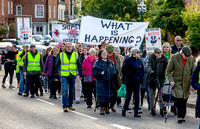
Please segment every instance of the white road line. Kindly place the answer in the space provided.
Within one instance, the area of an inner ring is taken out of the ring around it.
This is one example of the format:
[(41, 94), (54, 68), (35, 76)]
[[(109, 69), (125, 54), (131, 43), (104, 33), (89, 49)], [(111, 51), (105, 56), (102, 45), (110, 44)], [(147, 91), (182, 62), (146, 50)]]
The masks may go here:
[(124, 126), (116, 124), (111, 124), (114, 126), (120, 129), (133, 129), (125, 126)]
[(46, 103), (52, 105), (56, 105), (54, 104), (41, 99), (36, 98), (36, 100)]
[(92, 119), (97, 120), (99, 119), (88, 115), (87, 115), (74, 111), (70, 111), (76, 114), (78, 114)]

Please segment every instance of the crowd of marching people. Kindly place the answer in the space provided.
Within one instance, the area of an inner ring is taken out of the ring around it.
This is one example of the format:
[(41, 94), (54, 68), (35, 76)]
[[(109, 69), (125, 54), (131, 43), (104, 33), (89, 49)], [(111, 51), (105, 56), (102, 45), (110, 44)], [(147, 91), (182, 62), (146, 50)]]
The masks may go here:
[[(10, 76), (10, 84), (9, 88), (14, 88), (13, 81), (14, 70), (16, 70), (16, 74), (19, 90), (18, 95), (25, 97), (35, 98), (37, 96), (43, 96), (45, 91), (50, 93), (49, 98), (53, 99), (62, 98), (62, 105), (64, 113), (69, 111), (67, 110), (76, 110), (73, 106), (73, 100), (77, 105), (82, 100), (79, 98), (83, 97), (88, 109), (89, 108), (96, 107), (100, 109), (100, 115), (110, 114), (110, 110), (116, 112), (115, 105), (122, 108), (122, 116), (126, 117), (126, 113), (130, 108), (130, 102), (134, 104), (134, 117), (141, 117), (144, 96), (147, 92), (147, 99), (148, 109), (153, 117), (156, 115), (156, 102), (158, 102), (160, 110), (160, 115), (163, 116), (167, 113), (167, 105), (163, 104), (164, 98), (164, 93), (165, 85), (168, 85), (170, 90), (170, 96), (166, 102), (173, 101), (175, 105), (171, 105), (171, 111), (178, 116), (177, 122), (180, 123), (185, 122), (186, 110), (187, 101), (189, 97), (191, 85), (195, 90), (200, 91), (200, 60), (196, 67), (195, 61), (190, 47), (182, 45), (182, 40), (180, 36), (176, 36), (174, 42), (176, 43), (172, 46), (167, 42), (162, 45), (162, 48), (155, 48), (153, 52), (148, 52), (144, 49), (143, 53), (138, 49), (134, 47), (124, 48), (114, 47), (113, 45), (103, 42), (98, 46), (78, 44), (79, 43), (73, 44), (68, 42), (56, 45), (53, 48), (49, 47), (41, 53), (37, 51), (37, 47), (33, 43), (29, 46), (23, 46), (23, 49), (19, 51), (16, 50), (16, 46), (14, 45), (6, 50), (6, 56), (4, 65), (5, 73), (2, 83), (2, 88), (6, 88), (5, 81), (9, 73)], [(118, 96), (118, 92), (123, 84), (126, 85), (126, 95), (123, 106), (122, 103), (122, 98)], [(200, 98), (197, 99), (196, 113), (196, 117), (200, 117)]]

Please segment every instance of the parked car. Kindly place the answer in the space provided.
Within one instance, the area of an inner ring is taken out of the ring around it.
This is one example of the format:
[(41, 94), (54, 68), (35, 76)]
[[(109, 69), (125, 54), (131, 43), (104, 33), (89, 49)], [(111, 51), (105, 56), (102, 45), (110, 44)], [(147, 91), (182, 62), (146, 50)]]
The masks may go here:
[(53, 40), (50, 35), (44, 35), (43, 37), (44, 41), (44, 45), (46, 46), (50, 45), (48, 44), (53, 41)]
[(41, 44), (44, 44), (44, 40), (42, 36), (43, 35), (32, 35), (32, 39), (34, 39), (33, 42), (35, 39), (35, 42), (41, 42)]
[(43, 49), (47, 49), (47, 46), (41, 45), (36, 45), (36, 48), (41, 54)]
[(51, 42), (51, 44), (50, 42), (48, 46), (51, 47), (55, 47), (53, 46), (58, 45), (58, 42)]
[(19, 45), (18, 41), (15, 39), (3, 39), (3, 42), (11, 42), (12, 44)]

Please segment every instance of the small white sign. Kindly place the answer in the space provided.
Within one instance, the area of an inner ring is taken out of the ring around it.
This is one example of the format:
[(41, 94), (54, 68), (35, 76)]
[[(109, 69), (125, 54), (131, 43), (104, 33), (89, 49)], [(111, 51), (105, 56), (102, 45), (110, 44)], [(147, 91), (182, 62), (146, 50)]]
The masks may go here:
[(153, 29), (148, 29), (144, 30), (146, 31), (146, 51), (149, 52), (153, 52), (155, 47), (161, 48), (161, 32), (160, 28), (151, 28)]
[(31, 28), (29, 29), (22, 29), (20, 35), (20, 45), (30, 45), (32, 41), (32, 29)]

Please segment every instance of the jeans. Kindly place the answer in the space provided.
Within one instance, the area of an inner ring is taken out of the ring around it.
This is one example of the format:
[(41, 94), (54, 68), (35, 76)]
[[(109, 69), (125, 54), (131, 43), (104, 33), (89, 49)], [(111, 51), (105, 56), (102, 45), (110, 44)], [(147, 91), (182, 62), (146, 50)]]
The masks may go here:
[(127, 91), (124, 107), (122, 107), (126, 110), (128, 110), (130, 100), (131, 100), (132, 93), (134, 92), (135, 107), (135, 114), (138, 114), (139, 104), (139, 92), (140, 86), (138, 85), (139, 86), (135, 85), (134, 86), (132, 85), (127, 85), (126, 87)]
[(81, 93), (82, 87), (82, 83), (80, 79), (79, 80), (79, 76), (76, 76), (75, 85), (75, 101), (80, 101), (81, 94), (82, 92)]
[(143, 106), (143, 100), (145, 93), (146, 91), (147, 93), (147, 102), (149, 107), (150, 105), (150, 101), (149, 90), (149, 86), (145, 86), (147, 87), (144, 89), (141, 88), (141, 106)]
[(25, 87), (27, 84), (27, 80), (26, 79), (24, 80), (24, 77), (23, 70), (20, 70), (19, 72), (20, 76), (20, 80), (19, 93), (23, 93), (24, 89), (25, 90), (24, 86), (24, 82), (25, 82)]
[(48, 86), (51, 86), (49, 85), (48, 85), (50, 80), (48, 76), (46, 75), (45, 74), (44, 81), (44, 89), (47, 90)]
[(13, 66), (9, 64), (5, 64), (4, 67), (5, 71), (5, 75), (4, 75), (2, 83), (4, 84), (6, 79), (8, 75), (9, 72), (10, 76), (10, 85), (12, 85), (14, 72)]
[(62, 99), (63, 109), (68, 107), (72, 107), (74, 94), (75, 88), (75, 78), (72, 78), (62, 77), (62, 83), (61, 81), (62, 85)]
[[(27, 78), (28, 79), (27, 82), (28, 83), (31, 95), (34, 95), (34, 93), (38, 93), (38, 88), (41, 88), (40, 77), (40, 75), (28, 75)], [(40, 89), (40, 93), (41, 91), (43, 89)]]

